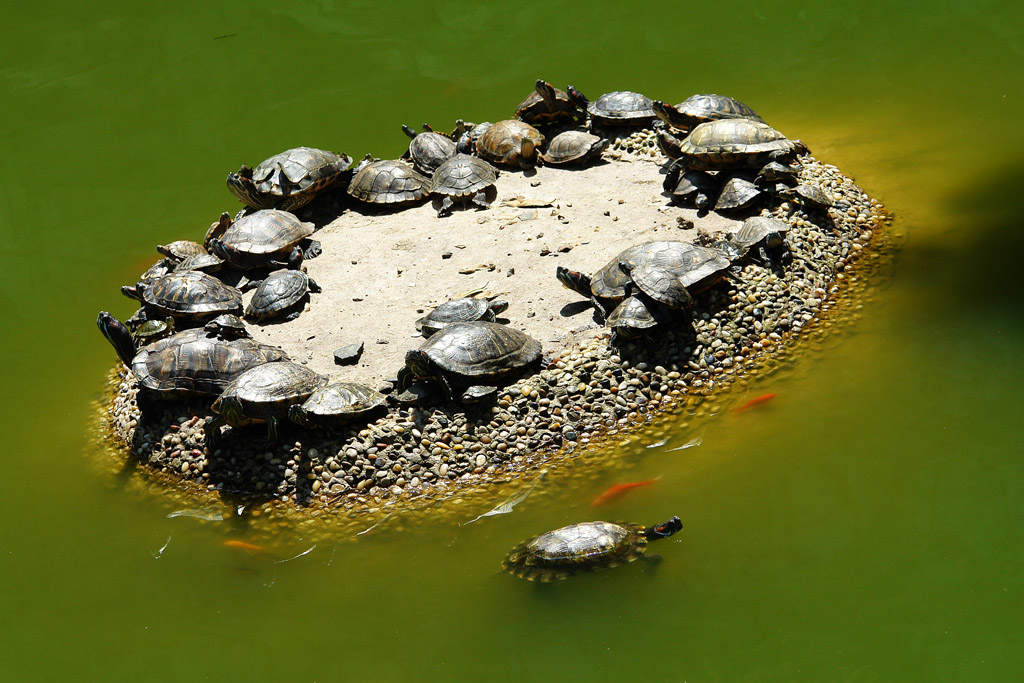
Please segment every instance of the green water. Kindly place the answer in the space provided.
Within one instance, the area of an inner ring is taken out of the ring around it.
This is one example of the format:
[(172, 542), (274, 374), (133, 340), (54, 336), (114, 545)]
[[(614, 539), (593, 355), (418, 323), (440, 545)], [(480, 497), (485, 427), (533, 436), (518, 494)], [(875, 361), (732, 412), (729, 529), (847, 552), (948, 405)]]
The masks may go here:
[[(1024, 371), (1019, 190), (1024, 177), (1024, 5), (1008, 2), (850, 2), (837, 7), (792, 2), (713, 5), (548, 2), (493, 8), (458, 1), (394, 5), (324, 2), (23, 4), (6, 7), (0, 62), (4, 162), (0, 167), (0, 309), (3, 368), (3, 545), (0, 549), (0, 679), (9, 680), (97, 679), (422, 680), (1014, 680), (1024, 668), (1024, 468), (1020, 456)], [(126, 316), (133, 307), (116, 292), (154, 258), (153, 244), (200, 233), (221, 211), (235, 207), (222, 182), (227, 171), (298, 144), (388, 157), (405, 148), (398, 124), (491, 118), (512, 110), (538, 76), (591, 93), (627, 88), (674, 101), (705, 90), (738, 95), (784, 132), (803, 138), (819, 157), (842, 168), (895, 213), (906, 244), (860, 319), (822, 352), (750, 387), (750, 395), (777, 393), (762, 409), (709, 421), (692, 449), (669, 451), (697, 435), (681, 430), (622, 473), (529, 498), (512, 513), (464, 525), (419, 520), (412, 531), (382, 528), (353, 542), (321, 541), (306, 555), (284, 563), (313, 544), (300, 537), (283, 538), (269, 556), (223, 547), (232, 524), (165, 517), (172, 507), (128, 494), (92, 469), (85, 456), (91, 404), (115, 356), (92, 324), (99, 308)], [(664, 559), (541, 588), (495, 573), (504, 551), (526, 536), (594, 515), (588, 501), (613, 482), (662, 477), (605, 509), (604, 516), (649, 522), (680, 514), (687, 528), (658, 549)]]

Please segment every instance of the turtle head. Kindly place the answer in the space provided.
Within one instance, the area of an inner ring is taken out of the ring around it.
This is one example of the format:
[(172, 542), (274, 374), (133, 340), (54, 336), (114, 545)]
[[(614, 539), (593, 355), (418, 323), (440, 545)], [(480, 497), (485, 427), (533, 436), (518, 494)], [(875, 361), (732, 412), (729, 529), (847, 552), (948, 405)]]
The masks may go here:
[(537, 79), (535, 85), (536, 92), (550, 105), (554, 105), (556, 98), (555, 88), (548, 82), (541, 79)]
[[(217, 221), (213, 222), (208, 229), (204, 239), (203, 245), (209, 250), (211, 241), (215, 238), (220, 239), (230, 226), (232, 222), (232, 218), (228, 212), (223, 212)], [(231, 177), (229, 173), (229, 182)]]
[(562, 266), (556, 267), (556, 278), (567, 288), (589, 298), (592, 294), (591, 287), (591, 277), (577, 271), (572, 271)]
[(414, 129), (407, 125), (402, 124), (401, 128), (404, 133), (411, 139), (415, 139), (418, 134)]
[(126, 366), (130, 367), (137, 350), (129, 330), (121, 321), (111, 314), (105, 311), (100, 311), (97, 318), (97, 326), (103, 335), (114, 348), (119, 358)]
[(500, 314), (509, 308), (509, 301), (502, 299), (494, 299), (488, 303), (488, 309), (496, 315)]
[(241, 202), (247, 206), (258, 206), (256, 186), (252, 179), (253, 170), (243, 164), (238, 173), (228, 173), (226, 180), (227, 186), (230, 192), (236, 196)]
[(143, 301), (143, 297), (145, 288), (145, 283), (140, 282), (135, 285), (126, 285), (121, 287), (121, 293), (127, 297), (139, 301)]
[(585, 111), (586, 111), (590, 101), (577, 89), (573, 85), (568, 85), (566, 89), (568, 95), (570, 99), (576, 106)]
[(231, 425), (244, 424), (246, 420), (242, 403), (236, 396), (222, 395), (211, 406), (212, 410), (220, 415), (223, 420)]
[(406, 366), (415, 378), (427, 380), (437, 377), (437, 371), (436, 366), (427, 353), (419, 348), (407, 351), (405, 359)]
[(306, 412), (300, 404), (294, 404), (289, 408), (288, 415), (289, 419), (294, 423), (300, 426), (308, 429), (314, 426), (307, 416)]
[(673, 516), (672, 518), (662, 523), (648, 527), (641, 533), (649, 540), (656, 540), (660, 538), (665, 538), (673, 535), (683, 529), (683, 524), (678, 516)]

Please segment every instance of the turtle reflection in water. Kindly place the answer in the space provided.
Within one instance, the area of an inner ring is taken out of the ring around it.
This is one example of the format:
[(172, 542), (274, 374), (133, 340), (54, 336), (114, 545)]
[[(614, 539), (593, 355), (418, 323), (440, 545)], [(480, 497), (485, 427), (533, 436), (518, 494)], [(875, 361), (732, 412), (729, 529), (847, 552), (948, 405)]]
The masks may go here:
[(503, 569), (518, 577), (533, 581), (548, 582), (565, 578), (583, 572), (603, 570), (630, 562), (645, 554), (648, 542), (673, 535), (684, 527), (677, 515), (665, 522), (647, 527), (634, 523), (595, 521), (574, 524), (551, 531), (520, 543), (509, 552), (502, 564)]

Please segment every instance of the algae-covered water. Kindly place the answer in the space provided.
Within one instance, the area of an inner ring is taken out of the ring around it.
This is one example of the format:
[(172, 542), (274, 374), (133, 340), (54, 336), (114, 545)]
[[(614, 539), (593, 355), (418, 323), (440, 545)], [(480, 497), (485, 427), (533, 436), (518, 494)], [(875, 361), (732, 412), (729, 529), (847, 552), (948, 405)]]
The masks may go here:
[[(195, 3), (191, 6), (119, 2), (78, 5), (39, 2), (7, 6), (0, 60), (4, 162), (0, 167), (0, 317), (3, 321), (3, 545), (0, 549), (0, 676), (5, 680), (217, 679), (302, 680), (1014, 680), (1024, 668), (1024, 468), (1020, 456), (1024, 371), (1019, 187), (1024, 180), (1024, 8), (1018, 3), (762, 3), (633, 5), (602, 1), (579, 5), (547, 1), (504, 7), (462, 3)], [(488, 119), (514, 108), (538, 76), (591, 93), (628, 88), (676, 102), (697, 91), (732, 94), (847, 173), (894, 212), (904, 246), (854, 322), (785, 369), (750, 384), (735, 400), (777, 394), (757, 409), (672, 428), (664, 446), (625, 445), (620, 468), (595, 477), (546, 480), (512, 512), (459, 526), (487, 509), (378, 527), (352, 541), (285, 534), (259, 551), (224, 544), (248, 538), (240, 521), (166, 516), (181, 506), (135, 493), (131, 471), (112, 478), (94, 468), (88, 452), (91, 406), (115, 357), (92, 323), (101, 307), (122, 317), (134, 307), (116, 291), (152, 261), (154, 244), (199, 233), (234, 201), (223, 185), (226, 172), (301, 143), (350, 153), (395, 156), (408, 144), (398, 125)], [(656, 547), (663, 559), (539, 588), (498, 572), (501, 556), (522, 537), (594, 516), (650, 522), (680, 515), (686, 530)], [(596, 512), (589, 501), (613, 483), (661, 478)]]

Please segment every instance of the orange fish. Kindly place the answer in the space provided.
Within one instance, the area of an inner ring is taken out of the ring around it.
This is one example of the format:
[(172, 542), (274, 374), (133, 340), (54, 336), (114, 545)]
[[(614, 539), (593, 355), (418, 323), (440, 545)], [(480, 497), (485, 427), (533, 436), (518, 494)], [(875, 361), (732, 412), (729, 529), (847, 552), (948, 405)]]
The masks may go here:
[(252, 553), (267, 553), (268, 551), (265, 547), (238, 540), (226, 540), (223, 545), (226, 547), (243, 550)]
[(607, 503), (617, 499), (629, 491), (636, 488), (652, 484), (662, 477), (659, 476), (649, 480), (617, 484), (612, 486), (592, 501), (591, 507), (596, 507)]
[(767, 393), (752, 399), (745, 403), (733, 409), (736, 412), (743, 412), (749, 409), (765, 403), (775, 398), (776, 394), (774, 393)]

